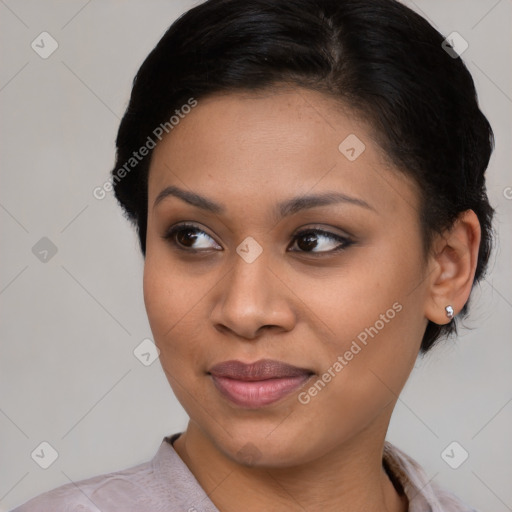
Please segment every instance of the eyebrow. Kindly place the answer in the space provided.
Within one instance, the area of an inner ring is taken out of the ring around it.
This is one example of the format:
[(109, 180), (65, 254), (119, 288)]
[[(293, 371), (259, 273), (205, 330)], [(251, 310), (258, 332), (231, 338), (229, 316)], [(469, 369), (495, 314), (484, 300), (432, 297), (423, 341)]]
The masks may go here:
[[(309, 209), (316, 207), (340, 203), (347, 203), (362, 207), (375, 212), (377, 211), (365, 201), (359, 198), (352, 197), (342, 193), (334, 192), (329, 192), (321, 194), (313, 194), (295, 197), (278, 203), (276, 207), (280, 218), (292, 215), (302, 210)], [(171, 196), (176, 197), (191, 205), (206, 211), (216, 214), (220, 214), (225, 213), (226, 209), (223, 205), (201, 195), (180, 188), (175, 186), (169, 186), (162, 190), (158, 195), (154, 202), (153, 209), (166, 198)]]

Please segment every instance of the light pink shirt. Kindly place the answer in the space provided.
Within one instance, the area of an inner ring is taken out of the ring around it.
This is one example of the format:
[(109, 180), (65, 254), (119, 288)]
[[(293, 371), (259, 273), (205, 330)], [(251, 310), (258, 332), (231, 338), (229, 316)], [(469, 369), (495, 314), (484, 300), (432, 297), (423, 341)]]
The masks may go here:
[[(39, 495), (10, 512), (219, 512), (188, 468), (173, 448), (172, 443), (180, 434), (164, 437), (155, 456), (149, 461), (127, 469), (90, 478), (74, 483), (70, 483)], [(397, 487), (402, 488), (409, 501), (409, 512), (476, 512), (448, 491), (444, 490), (429, 482), (421, 467), (411, 458), (387, 441), (384, 446), (384, 466)]]

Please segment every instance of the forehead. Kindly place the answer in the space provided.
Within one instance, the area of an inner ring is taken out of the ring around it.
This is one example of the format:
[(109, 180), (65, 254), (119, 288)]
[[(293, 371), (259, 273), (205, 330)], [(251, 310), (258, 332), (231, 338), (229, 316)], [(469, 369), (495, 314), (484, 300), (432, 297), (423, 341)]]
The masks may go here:
[(198, 100), (198, 105), (182, 118), (177, 126), (156, 145), (151, 163), (148, 189), (150, 205), (162, 188), (172, 185), (188, 188), (226, 204), (249, 200), (253, 204), (263, 205), (276, 200), (302, 194), (335, 190), (362, 198), (381, 212), (397, 213), (402, 210), (411, 210), (417, 213), (418, 193), (414, 181), (393, 168), (374, 138), (370, 128), (343, 105), (318, 92), (300, 88), (258, 92), (241, 92), (211, 96)]

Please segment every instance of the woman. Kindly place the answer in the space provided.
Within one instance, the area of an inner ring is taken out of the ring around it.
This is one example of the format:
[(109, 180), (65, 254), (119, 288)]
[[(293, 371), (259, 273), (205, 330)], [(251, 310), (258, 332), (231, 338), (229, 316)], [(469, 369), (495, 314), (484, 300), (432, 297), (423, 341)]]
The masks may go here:
[(456, 332), (456, 319), (466, 316), (472, 287), (484, 274), (491, 250), (493, 210), (487, 199), (484, 175), (493, 146), (492, 130), (478, 106), (473, 82), (455, 47), (421, 17), (395, 0), (209, 0), (186, 13), (170, 27), (138, 72), (117, 139), (117, 161), (111, 177), (118, 200), (138, 230), (144, 263), (144, 299), (160, 360), (171, 387), (191, 419), (185, 432), (165, 437), (154, 459), (138, 466), (63, 486), (33, 499), (15, 511), (282, 511), (472, 511), (459, 498), (429, 482), (419, 465), (385, 439), (392, 411), (419, 353), (425, 354), (444, 336)]

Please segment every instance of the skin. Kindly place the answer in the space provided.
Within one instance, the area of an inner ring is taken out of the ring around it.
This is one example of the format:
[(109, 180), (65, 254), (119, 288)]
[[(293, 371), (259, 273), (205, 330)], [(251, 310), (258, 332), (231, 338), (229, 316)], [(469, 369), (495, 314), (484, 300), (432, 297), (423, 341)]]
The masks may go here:
[[(419, 218), (419, 193), (415, 183), (390, 165), (365, 123), (320, 93), (300, 88), (279, 89), (257, 93), (236, 93), (206, 97), (155, 147), (149, 172), (147, 249), (144, 273), (145, 304), (162, 365), (172, 389), (191, 419), (186, 431), (175, 443), (174, 447), (218, 508), (223, 512), (244, 511), (312, 510), (333, 511), (407, 511), (407, 498), (398, 494), (382, 467), (383, 444), (393, 408), (415, 362), (427, 322), (448, 323), (444, 307), (450, 303), (457, 314), (468, 299), (475, 272), (480, 235), (478, 217), (470, 210), (462, 214), (452, 229), (438, 237), (428, 258), (423, 259)], [(274, 359), (312, 370), (316, 374), (303, 388), (270, 405), (254, 410), (239, 408), (217, 392), (207, 371), (215, 364), (235, 358), (249, 364), (263, 358)], [(359, 334), (378, 320), (395, 302), (403, 306), (308, 404), (299, 403), (298, 392), (306, 390), (346, 352)], [(275, 204), (299, 195), (338, 192), (366, 201), (369, 208), (346, 202), (304, 209), (279, 220)], [(204, 232), (191, 246), (204, 251), (194, 254), (180, 249), (164, 236), (170, 227), (186, 220)], [(170, 185), (198, 194), (223, 205), (225, 212), (210, 213), (171, 195), (154, 204), (161, 191)], [(340, 252), (318, 252), (334, 250), (341, 243), (319, 235), (312, 249), (294, 235), (304, 228), (317, 228), (352, 239), (353, 243)], [(367, 148), (355, 161), (349, 161), (337, 148), (349, 134), (356, 134)], [(253, 237), (264, 251), (250, 264), (235, 251), (247, 236)]]

